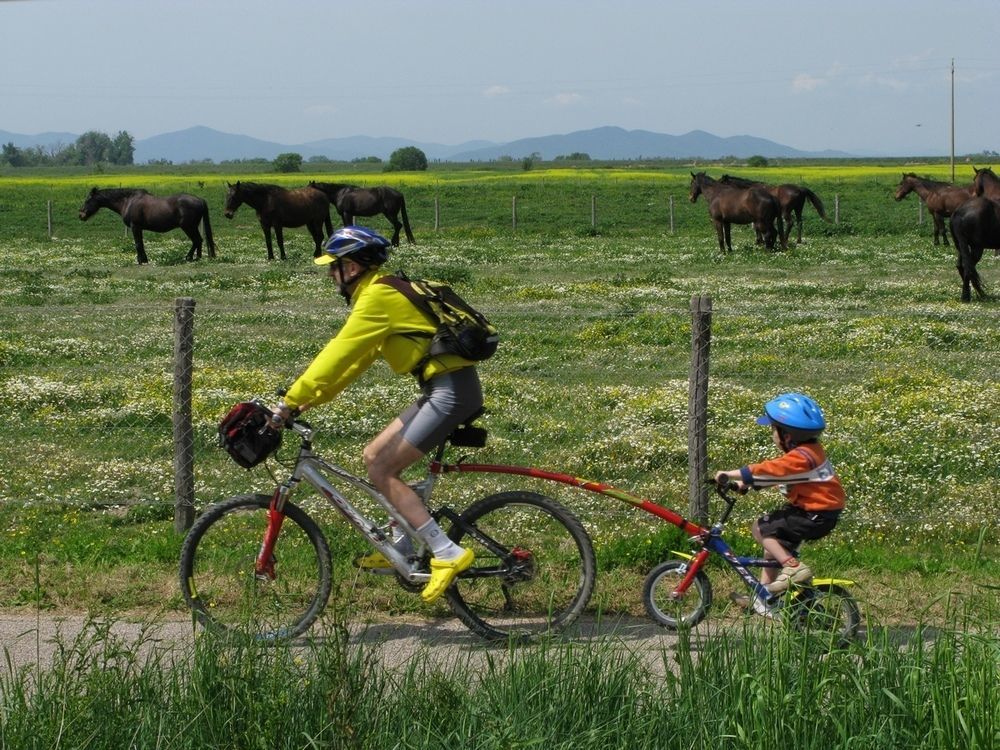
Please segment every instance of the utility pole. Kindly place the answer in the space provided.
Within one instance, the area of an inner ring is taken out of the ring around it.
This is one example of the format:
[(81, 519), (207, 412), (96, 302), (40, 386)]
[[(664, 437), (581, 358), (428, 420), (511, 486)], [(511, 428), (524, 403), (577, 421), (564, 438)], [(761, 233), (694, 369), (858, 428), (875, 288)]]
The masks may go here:
[(951, 181), (954, 182), (955, 178), (955, 120), (954, 77), (954, 57), (951, 60), (951, 148), (950, 152), (951, 156), (950, 160), (951, 172)]

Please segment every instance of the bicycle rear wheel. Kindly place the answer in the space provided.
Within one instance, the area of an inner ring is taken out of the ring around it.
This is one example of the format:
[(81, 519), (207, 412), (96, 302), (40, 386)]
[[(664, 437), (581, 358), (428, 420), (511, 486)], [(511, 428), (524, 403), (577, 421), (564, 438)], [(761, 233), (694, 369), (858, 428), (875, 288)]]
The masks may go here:
[(591, 541), (579, 520), (567, 509), (555, 500), (531, 492), (507, 492), (486, 497), (470, 505), (448, 534), (455, 542), (473, 550), (477, 556), (472, 567), (460, 575), (446, 593), (447, 601), (458, 618), (475, 633), (489, 640), (505, 639), (528, 640), (541, 634), (561, 631), (573, 623), (583, 611), (593, 591), (597, 567)]
[(200, 623), (210, 630), (240, 632), (264, 640), (278, 640), (296, 637), (305, 632), (323, 611), (331, 591), (331, 557), (328, 545), (320, 529), (304, 511), (289, 502), (284, 509), (285, 519), (275, 546), (273, 575), (255, 575), (255, 563), (267, 524), (271, 497), (266, 495), (246, 495), (232, 498), (211, 506), (197, 519), (184, 541), (180, 562), (180, 585), (185, 599)]
[(687, 573), (689, 562), (672, 560), (658, 564), (647, 576), (644, 583), (642, 597), (647, 613), (658, 624), (673, 630), (692, 628), (704, 619), (712, 602), (712, 587), (709, 579), (703, 570), (699, 570), (684, 595), (678, 599), (673, 598), (672, 593)]
[(793, 627), (804, 632), (827, 635), (833, 639), (835, 645), (841, 646), (849, 644), (856, 636), (860, 625), (860, 612), (856, 602), (848, 590), (836, 584), (821, 584), (804, 587), (791, 593), (788, 600), (790, 602), (788, 620)]

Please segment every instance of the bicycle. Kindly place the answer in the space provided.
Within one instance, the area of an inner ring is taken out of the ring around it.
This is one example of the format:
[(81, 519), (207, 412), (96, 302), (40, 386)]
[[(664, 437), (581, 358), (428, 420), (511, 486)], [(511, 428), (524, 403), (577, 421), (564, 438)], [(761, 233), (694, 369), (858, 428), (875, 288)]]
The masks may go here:
[[(398, 582), (409, 591), (418, 592), (429, 578), (429, 551), (399, 512), (369, 482), (320, 457), (313, 448), (314, 429), (306, 422), (294, 418), (284, 425), (301, 440), (290, 476), (270, 494), (239, 495), (210, 506), (194, 523), (183, 542), (180, 560), (180, 589), (199, 624), (214, 631), (249, 631), (257, 638), (271, 642), (303, 635), (323, 613), (332, 589), (332, 554), (322, 530), (304, 509), (289, 501), (294, 489), (303, 482), (317, 490), (390, 564)], [(471, 631), (488, 640), (507, 639), (522, 641), (568, 628), (583, 611), (594, 589), (596, 564), (591, 539), (578, 519), (559, 502), (535, 492), (511, 491), (486, 496), (459, 513), (445, 505), (430, 510), (434, 519), (450, 521), (449, 538), (475, 551), (474, 566), (460, 574), (444, 596), (452, 611)], [(411, 484), (429, 508), (435, 483), (447, 465), (442, 464), (448, 446), (483, 447), (487, 430), (472, 426), (469, 419), (437, 447), (424, 480)], [(393, 544), (391, 525), (368, 519), (348, 497), (353, 491), (369, 496), (410, 537), (414, 546), (412, 554), (401, 553)]]
[(848, 580), (815, 578), (804, 584), (794, 584), (783, 594), (773, 595), (748, 568), (780, 568), (781, 564), (775, 560), (736, 556), (723, 538), (724, 526), (736, 503), (730, 492), (733, 485), (728, 481), (716, 483), (708, 480), (727, 505), (719, 520), (709, 528), (697, 528), (691, 539), (697, 550), (692, 554), (673, 552), (683, 559), (661, 562), (648, 574), (643, 587), (643, 601), (648, 614), (658, 624), (674, 630), (693, 628), (704, 619), (712, 603), (712, 585), (703, 565), (711, 554), (717, 554), (737, 573), (749, 590), (749, 602), (757, 612), (786, 622), (796, 629), (829, 634), (840, 644), (846, 644), (856, 636), (860, 623), (860, 613), (857, 603), (846, 587), (854, 583)]

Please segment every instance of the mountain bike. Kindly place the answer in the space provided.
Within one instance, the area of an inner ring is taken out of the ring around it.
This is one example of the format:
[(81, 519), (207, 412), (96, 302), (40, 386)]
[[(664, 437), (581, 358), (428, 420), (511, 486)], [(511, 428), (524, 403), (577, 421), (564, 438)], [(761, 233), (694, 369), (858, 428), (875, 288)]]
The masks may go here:
[(713, 592), (711, 582), (705, 570), (705, 563), (711, 554), (719, 555), (736, 572), (748, 589), (748, 604), (758, 613), (774, 619), (780, 619), (798, 630), (828, 634), (840, 644), (847, 643), (856, 636), (860, 623), (860, 612), (857, 604), (847, 587), (854, 582), (848, 580), (815, 578), (805, 584), (791, 585), (787, 591), (779, 595), (772, 594), (748, 568), (781, 568), (781, 564), (775, 560), (736, 556), (723, 538), (724, 526), (737, 501), (732, 495), (733, 484), (726, 482), (712, 483), (726, 506), (719, 520), (709, 528), (700, 528), (690, 537), (696, 549), (693, 554), (674, 552), (682, 559), (665, 561), (654, 567), (645, 580), (642, 597), (647, 612), (656, 623), (671, 629), (691, 629), (704, 619), (712, 603)]
[[(323, 612), (332, 589), (332, 559), (327, 539), (314, 518), (289, 499), (300, 484), (310, 485), (337, 510), (360, 535), (389, 561), (397, 581), (409, 591), (418, 592), (429, 578), (429, 551), (399, 512), (368, 481), (319, 456), (313, 447), (314, 429), (306, 422), (296, 419), (285, 422), (285, 432), (295, 434), (300, 442), (290, 475), (271, 494), (240, 495), (209, 506), (188, 531), (180, 556), (180, 588), (198, 623), (214, 631), (247, 631), (257, 638), (271, 641), (295, 638), (306, 632)], [(475, 552), (474, 565), (460, 574), (444, 596), (453, 613), (473, 632), (486, 639), (526, 640), (568, 628), (582, 613), (594, 589), (596, 565), (591, 539), (578, 519), (558, 501), (532, 491), (507, 491), (481, 498), (459, 513), (445, 504), (432, 509), (431, 500), (448, 446), (481, 447), (486, 441), (486, 430), (466, 423), (458, 428), (436, 449), (425, 480), (411, 484), (438, 522), (449, 522), (449, 538)], [(357, 506), (365, 496), (391, 520), (376, 521), (366, 516)], [(393, 545), (392, 522), (398, 525), (414, 543), (407, 553)], [(495, 465), (486, 471), (511, 468)]]

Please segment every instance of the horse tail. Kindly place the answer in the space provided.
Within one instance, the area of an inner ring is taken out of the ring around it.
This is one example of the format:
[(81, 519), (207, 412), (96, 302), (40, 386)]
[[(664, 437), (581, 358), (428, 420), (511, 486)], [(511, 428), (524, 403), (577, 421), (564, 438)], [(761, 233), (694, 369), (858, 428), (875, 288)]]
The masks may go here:
[(414, 237), (412, 233), (408, 218), (405, 202), (405, 198), (400, 194), (400, 206), (401, 218), (407, 239), (411, 243), (415, 243)]
[(803, 190), (807, 198), (817, 211), (821, 218), (828, 222), (830, 221), (825, 212), (823, 204), (818, 195), (817, 195), (808, 188), (802, 187)]
[(208, 253), (210, 258), (216, 257), (216, 248), (213, 237), (209, 215), (209, 211), (207, 201), (204, 206), (204, 210), (202, 219), (206, 242), (208, 246)]

